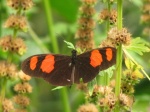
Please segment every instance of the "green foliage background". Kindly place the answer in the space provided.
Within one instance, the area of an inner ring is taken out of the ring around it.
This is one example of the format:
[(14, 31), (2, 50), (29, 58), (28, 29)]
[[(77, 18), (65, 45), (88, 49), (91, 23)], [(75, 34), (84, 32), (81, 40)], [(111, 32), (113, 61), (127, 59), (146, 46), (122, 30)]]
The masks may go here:
[[(66, 54), (70, 55), (70, 49), (68, 49), (66, 44), (62, 41), (65, 40), (69, 41), (75, 43), (74, 37), (77, 27), (77, 19), (79, 14), (78, 9), (80, 5), (80, 1), (76, 0), (50, 0), (51, 9), (53, 22), (54, 33), (57, 39), (59, 51), (62, 54)], [(31, 27), (34, 32), (30, 31), (26, 32), (27, 33), (20, 32), (20, 36), (24, 39), (27, 45), (28, 49), (26, 54), (22, 56), (20, 60), (22, 61), (29, 56), (36, 54), (48, 52), (47, 49), (51, 52), (54, 52), (52, 48), (51, 41), (52, 43), (51, 37), (49, 37), (47, 20), (45, 12), (44, 0), (34, 0), (34, 4), (33, 8), (26, 12), (26, 16)], [(31, 83), (33, 87), (33, 92), (31, 95), (31, 102), (30, 107), (32, 112), (52, 112), (50, 111), (58, 112), (62, 112), (64, 104), (62, 104), (62, 91), (60, 90), (50, 91), (54, 87), (49, 84), (42, 79), (32, 78)], [(140, 21), (142, 2), (141, 0), (131, 0), (133, 1), (124, 0), (123, 15), (123, 24), (131, 33), (133, 37), (140, 37), (149, 42), (150, 40), (150, 36), (146, 37), (142, 35), (143, 28), (145, 27)], [(144, 112), (148, 111), (148, 107), (150, 110), (150, 82), (145, 77), (135, 88), (135, 103), (133, 107), (134, 112)], [(67, 94), (68, 98), (68, 104), (71, 108), (72, 112), (75, 112), (80, 105), (84, 103), (84, 94), (76, 89), (75, 85), (71, 87), (66, 87)], [(1, 0), (0, 3), (0, 19), (1, 17), (0, 24), (1, 24), (0, 29), (0, 37), (4, 36), (3, 35), (12, 33), (11, 30), (5, 29), (3, 28), (3, 24), (6, 19), (10, 13), (13, 13), (10, 8), (7, 7), (5, 0)], [(95, 40), (97, 47), (100, 43), (106, 36), (105, 24), (97, 25), (98, 26), (94, 29), (95, 33)], [(137, 61), (142, 64), (148, 74), (150, 74), (150, 53), (145, 53), (142, 57), (138, 55), (133, 54), (134, 57), (136, 57)], [(105, 6), (99, 0), (95, 10), (99, 11)], [(0, 50), (0, 58), (1, 60), (6, 58), (6, 54)], [(42, 46), (45, 46), (46, 48), (39, 46), (38, 39), (42, 42)], [(33, 33), (35, 33), (38, 38), (33, 38)], [(95, 19), (97, 19), (97, 15), (95, 15)], [(19, 64), (18, 66), (20, 66), (20, 62)]]

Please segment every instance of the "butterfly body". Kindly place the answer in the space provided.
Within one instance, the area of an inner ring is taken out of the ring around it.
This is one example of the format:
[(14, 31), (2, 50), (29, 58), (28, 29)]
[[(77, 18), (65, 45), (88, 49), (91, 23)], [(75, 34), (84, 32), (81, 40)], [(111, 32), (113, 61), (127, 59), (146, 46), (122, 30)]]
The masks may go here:
[(94, 77), (95, 78), (99, 71), (106, 69), (111, 66), (115, 64), (116, 60), (116, 49), (111, 47), (104, 47), (106, 48), (102, 48), (94, 49), (92, 50), (79, 55), (77, 55), (77, 51), (75, 50), (72, 51), (72, 56), (63, 55), (57, 54), (41, 54), (32, 56), (26, 59), (22, 64), (22, 71), (28, 75), (35, 77), (39, 77), (43, 78), (47, 81), (53, 85), (60, 86), (71, 85), (74, 83), (80, 83), (81, 80), (81, 78), (84, 83), (91, 81)]

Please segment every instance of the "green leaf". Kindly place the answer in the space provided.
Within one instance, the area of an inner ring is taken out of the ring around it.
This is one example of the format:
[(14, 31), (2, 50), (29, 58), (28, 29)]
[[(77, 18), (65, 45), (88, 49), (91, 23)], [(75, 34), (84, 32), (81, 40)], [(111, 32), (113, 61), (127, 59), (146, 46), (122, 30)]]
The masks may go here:
[(105, 74), (109, 74), (110, 79), (113, 75), (113, 71), (115, 70), (115, 66), (112, 66), (107, 69), (100, 72), (99, 73), (100, 76), (104, 76)]
[(94, 85), (96, 85), (97, 84), (96, 79), (95, 77), (93, 80), (89, 82), (87, 87), (88, 87), (90, 97), (92, 94), (94, 89)]
[[(141, 65), (134, 60), (136, 59), (132, 58), (132, 57), (125, 48), (124, 50), (123, 48), (123, 50), (125, 54), (134, 64), (134, 66), (135, 64), (137, 68), (138, 67), (140, 71), (141, 69), (141, 71), (148, 79), (149, 81), (150, 79), (149, 75), (145, 72), (145, 71), (142, 66), (143, 65)], [(128, 65), (128, 64), (127, 63), (127, 65)]]
[(52, 91), (61, 89), (65, 87), (66, 86), (60, 86), (53, 88)]
[(150, 52), (150, 44), (139, 37), (136, 38), (132, 40), (130, 45), (128, 46), (123, 46), (128, 50), (130, 50), (135, 52), (139, 54), (139, 55), (143, 55), (144, 52)]
[(64, 40), (65, 44), (66, 43), (68, 48), (75, 49), (75, 46), (70, 42)]

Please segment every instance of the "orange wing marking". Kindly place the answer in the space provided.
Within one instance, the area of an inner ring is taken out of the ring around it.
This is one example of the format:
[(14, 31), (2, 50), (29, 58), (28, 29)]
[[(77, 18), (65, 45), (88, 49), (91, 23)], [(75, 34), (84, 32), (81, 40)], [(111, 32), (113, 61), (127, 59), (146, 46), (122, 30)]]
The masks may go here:
[(36, 65), (38, 61), (38, 57), (37, 56), (33, 56), (30, 60), (30, 69), (33, 70), (36, 68)]
[(53, 55), (47, 55), (43, 61), (42, 62), (41, 66), (40, 67), (42, 71), (46, 73), (50, 73), (54, 68), (54, 62), (55, 64), (54, 57)]
[(97, 66), (101, 65), (102, 61), (103, 61), (101, 53), (100, 54), (99, 50), (93, 50), (91, 53), (90, 59), (90, 63), (93, 67), (97, 67)]
[(113, 57), (113, 53), (111, 48), (107, 48), (106, 51), (107, 60), (110, 61), (111, 61)]

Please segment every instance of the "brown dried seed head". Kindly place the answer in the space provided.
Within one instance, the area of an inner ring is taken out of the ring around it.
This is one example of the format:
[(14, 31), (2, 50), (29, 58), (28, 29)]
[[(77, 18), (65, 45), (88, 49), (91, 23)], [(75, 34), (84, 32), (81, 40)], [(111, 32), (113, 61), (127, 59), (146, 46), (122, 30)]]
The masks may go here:
[(0, 77), (6, 76), (7, 74), (7, 69), (6, 62), (4, 61), (0, 61)]
[(143, 8), (143, 12), (150, 12), (150, 3), (148, 4), (144, 4)]
[(82, 17), (88, 18), (94, 15), (96, 11), (95, 10), (93, 7), (83, 6), (79, 8), (79, 10), (81, 14)]
[(99, 16), (99, 20), (107, 20), (109, 16), (109, 12), (108, 9), (104, 9), (100, 12)]
[(7, 99), (4, 99), (2, 102), (2, 106), (3, 112), (10, 112), (14, 110), (14, 107), (12, 101)]
[(121, 43), (125, 45), (126, 45), (130, 44), (131, 38), (131, 34), (129, 33), (128, 32), (126, 28), (121, 28), (123, 29), (119, 30), (115, 27), (116, 28), (112, 28), (108, 33), (108, 39), (110, 39), (117, 45)]
[(86, 5), (91, 5), (89, 6), (94, 5), (95, 5), (97, 1), (98, 0), (82, 0), (82, 2)]
[(10, 48), (11, 44), (11, 40), (12, 40), (10, 35), (6, 35), (8, 36), (5, 36), (1, 38), (0, 39), (0, 46), (2, 47), (3, 51), (8, 51)]
[(109, 17), (110, 24), (115, 24), (117, 21), (117, 11), (113, 9), (114, 10), (111, 10)]
[(93, 19), (89, 18), (80, 18), (78, 21), (79, 26), (83, 29), (93, 29), (95, 26), (95, 21), (94, 23)]
[(95, 45), (93, 40), (86, 41), (82, 40), (78, 40), (76, 43), (76, 47), (81, 48), (81, 50), (83, 50), (87, 51), (92, 49), (96, 46)]
[(101, 48), (106, 47), (115, 47), (116, 46), (113, 40), (108, 38), (106, 39), (100, 43), (99, 47)]
[(108, 102), (108, 99), (106, 98), (101, 98), (99, 101), (100, 106), (105, 107), (103, 106), (107, 106)]
[(111, 93), (105, 96), (105, 97), (108, 101), (108, 104), (110, 107), (115, 105), (117, 100), (117, 99), (114, 93), (112, 91)]
[(15, 112), (27, 112), (27, 110), (23, 109), (15, 109)]
[(84, 104), (86, 105), (82, 105), (78, 108), (77, 112), (98, 112), (98, 108), (97, 110), (96, 105), (92, 104)]
[(143, 33), (145, 36), (149, 36), (150, 34), (150, 27), (145, 27), (143, 31)]
[(25, 82), (27, 83), (20, 83), (16, 85), (15, 84), (14, 90), (19, 93), (31, 93), (32, 91), (32, 87), (29, 83)]
[(149, 23), (150, 21), (150, 14), (143, 14), (141, 17), (141, 21), (145, 23)]
[(28, 97), (22, 95), (18, 95), (13, 98), (15, 103), (20, 105), (24, 107), (28, 106), (30, 102)]
[(32, 78), (30, 76), (25, 74), (21, 71), (20, 70), (18, 74), (20, 78), (22, 81), (28, 81)]
[(16, 78), (17, 74), (17, 68), (15, 64), (6, 62), (7, 61), (1, 61), (0, 64), (0, 76), (7, 76), (9, 78)]
[(11, 15), (6, 21), (4, 26), (7, 28), (12, 28), (19, 29), (25, 31), (27, 30), (27, 22), (24, 16), (16, 15)]
[(132, 107), (134, 101), (133, 97), (129, 96), (125, 94), (120, 94), (119, 99), (120, 103), (125, 106)]
[(11, 36), (6, 36), (0, 39), (0, 45), (4, 51), (10, 51), (14, 53), (18, 53), (20, 55), (24, 54), (26, 51), (26, 46), (23, 40), (24, 39), (22, 39), (18, 37), (19, 38), (14, 38)]
[(79, 29), (76, 34), (75, 37), (76, 39), (80, 39), (78, 38), (86, 40), (93, 39), (94, 35), (93, 31), (90, 29), (84, 29), (86, 30)]
[(87, 92), (88, 91), (87, 84), (88, 83), (81, 83), (77, 85), (77, 89), (81, 90), (82, 91)]
[(33, 4), (32, 0), (7, 0), (7, 5), (17, 10), (18, 9), (23, 8), (21, 9), (26, 10), (32, 7), (33, 5)]
[(13, 39), (11, 46), (11, 51), (13, 51), (19, 54), (19, 55), (23, 55), (26, 51), (26, 45), (23, 40), (24, 39), (18, 38), (14, 38), (16, 39)]

